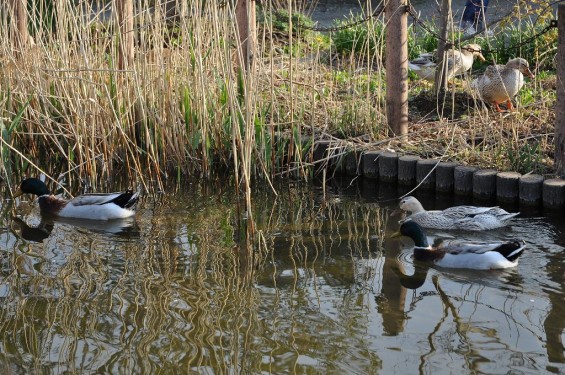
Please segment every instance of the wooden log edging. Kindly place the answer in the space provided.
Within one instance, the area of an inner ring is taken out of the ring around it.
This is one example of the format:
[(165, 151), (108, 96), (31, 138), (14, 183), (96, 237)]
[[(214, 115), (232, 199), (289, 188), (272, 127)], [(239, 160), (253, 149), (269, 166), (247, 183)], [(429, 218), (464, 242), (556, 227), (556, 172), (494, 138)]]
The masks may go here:
[(540, 206), (542, 203), (542, 197), (544, 177), (540, 175), (532, 174), (530, 175), (524, 175), (520, 177), (519, 182), (519, 200), (521, 205), (532, 206)]
[(416, 182), (419, 187), (426, 190), (431, 190), (435, 189), (436, 185), (436, 177), (435, 170), (438, 164), (439, 164), (439, 160), (433, 159), (419, 159), (416, 164)]
[(391, 152), (382, 152), (379, 156), (378, 160), (379, 164), (379, 180), (386, 182), (396, 182), (398, 179), (398, 154)]
[(454, 162), (440, 162), (437, 166), (435, 171), (436, 177), (436, 191), (449, 193), (454, 191), (455, 181), (454, 176), (455, 178), (455, 167), (459, 166), (459, 164)]
[(521, 174), (517, 172), (499, 172), (496, 177), (496, 192), (497, 200), (504, 203), (515, 203), (519, 200), (520, 186), (520, 180)]
[(473, 177), (474, 173), (478, 170), (478, 168), (469, 166), (459, 166), (454, 169), (454, 193), (458, 195), (473, 195)]
[[(501, 172), (491, 169), (480, 169), (470, 166), (460, 165), (454, 162), (445, 162), (434, 159), (422, 159), (414, 155), (401, 155), (388, 151), (366, 151), (362, 153), (357, 151), (341, 153), (342, 162), (334, 161), (327, 164), (330, 168), (334, 167), (336, 173), (343, 173), (350, 177), (361, 176), (376, 182), (391, 183), (427, 190), (434, 190), (440, 193), (453, 193), (459, 195), (473, 196), (474, 198), (486, 200), (495, 200), (501, 203), (516, 204), (527, 207), (543, 207), (547, 209), (565, 209), (565, 179), (545, 179), (542, 175), (532, 174), (523, 175), (517, 172)], [(314, 146), (313, 158), (315, 163), (322, 155), (327, 158), (327, 144), (320, 147)], [(337, 165), (343, 166), (338, 169)]]
[(416, 181), (416, 169), (417, 163), (420, 158), (419, 156), (411, 155), (405, 155), (399, 157), (398, 162), (398, 184), (406, 186), (411, 186), (415, 185)]
[(477, 170), (473, 175), (473, 197), (479, 199), (488, 200), (493, 199), (496, 195), (497, 188), (496, 181), (498, 171), (491, 169), (483, 169), (481, 170)]

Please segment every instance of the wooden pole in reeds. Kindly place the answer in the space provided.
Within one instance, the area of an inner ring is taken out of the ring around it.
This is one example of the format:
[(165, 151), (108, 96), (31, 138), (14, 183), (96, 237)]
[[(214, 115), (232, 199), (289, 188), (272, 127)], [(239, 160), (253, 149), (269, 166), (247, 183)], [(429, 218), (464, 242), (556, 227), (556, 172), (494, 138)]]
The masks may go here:
[(237, 0), (235, 10), (239, 36), (243, 59), (241, 66), (246, 70), (249, 70), (252, 65), (255, 53), (256, 31), (256, 0)]
[[(247, 227), (247, 240), (252, 241), (254, 234), (254, 222), (252, 213), (251, 196), (251, 181), (253, 148), (255, 143), (254, 132), (253, 94), (252, 93), (254, 82), (254, 62), (256, 43), (256, 0), (236, 0), (235, 11), (240, 50), (238, 54), (239, 65), (243, 78), (245, 88), (244, 107), (245, 131), (244, 138), (234, 143), (240, 146), (240, 168), (243, 180), (246, 206), (246, 210), (248, 214)], [(246, 248), (250, 249), (253, 247), (249, 246)]]
[(28, 30), (28, 16), (26, 7), (27, 1), (25, 0), (10, 0), (9, 4), (11, 21), (13, 26), (11, 27), (12, 33), (12, 40), (14, 45), (19, 52), (29, 44), (33, 44), (33, 40)]
[(117, 14), (117, 16), (120, 33), (118, 52), (118, 69), (123, 70), (130, 66), (133, 62), (135, 50), (134, 47), (134, 17), (133, 0), (116, 0), (114, 3)]
[(439, 97), (440, 92), (447, 89), (447, 67), (446, 41), (448, 37), (448, 26), (452, 11), (451, 4), (451, 0), (442, 0), (441, 9), (441, 14), (440, 37), (438, 41), (438, 46), (437, 53), (438, 63), (435, 75), (435, 82), (434, 91), (442, 103), (444, 99)]
[(558, 8), (558, 47), (556, 59), (557, 64), (557, 82), (556, 86), (557, 96), (555, 128), (555, 162), (556, 175), (561, 178), (565, 178), (565, 4), (560, 4)]
[(408, 133), (408, 70), (407, 21), (406, 0), (389, 0), (385, 7), (386, 40), (386, 83), (387, 87), (386, 92), (386, 106), (387, 122), (390, 129), (395, 136), (404, 135)]

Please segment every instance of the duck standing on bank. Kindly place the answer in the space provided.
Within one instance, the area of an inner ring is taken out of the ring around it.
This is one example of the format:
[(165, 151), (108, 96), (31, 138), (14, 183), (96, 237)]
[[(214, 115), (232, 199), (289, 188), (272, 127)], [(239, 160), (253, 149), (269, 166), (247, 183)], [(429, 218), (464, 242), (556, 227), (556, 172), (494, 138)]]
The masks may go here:
[[(450, 49), (446, 51), (447, 65), (447, 78), (448, 80), (455, 76), (461, 75), (470, 70), (476, 57), (482, 61), (486, 61), (481, 52), (481, 47), (477, 44), (469, 44), (462, 47), (461, 50)], [(409, 68), (417, 74), (421, 78), (431, 82), (435, 82), (435, 73), (437, 66), (437, 57), (435, 52), (429, 53), (423, 53), (417, 58), (409, 62)]]
[(421, 226), (425, 228), (438, 229), (456, 229), (477, 231), (495, 229), (507, 225), (509, 220), (520, 213), (510, 213), (501, 208), (497, 207), (457, 206), (448, 208), (444, 210), (436, 210), (426, 211), (416, 197), (408, 196), (401, 199), (399, 206), (400, 209), (409, 213), (408, 217)]
[(134, 193), (131, 189), (124, 192), (87, 194), (76, 197), (70, 200), (65, 200), (57, 197), (51, 193), (43, 181), (36, 178), (28, 178), (23, 180), (14, 195), (15, 198), (25, 193), (30, 194), (37, 195), (41, 213), (54, 215), (62, 217), (67, 217), (96, 220), (102, 220), (121, 219), (133, 216), (136, 213), (130, 209), (139, 200), (139, 193)]
[(483, 270), (508, 268), (517, 266), (519, 258), (522, 254), (527, 244), (522, 240), (479, 242), (455, 240), (436, 240), (433, 245), (429, 245), (428, 240), (424, 231), (420, 225), (411, 219), (406, 219), (401, 222), (400, 230), (391, 236), (396, 237), (406, 236), (410, 238), (414, 241), (414, 258), (419, 261), (430, 262), (438, 266), (448, 268), (462, 268)]
[(514, 110), (511, 100), (515, 97), (524, 84), (524, 75), (531, 78), (535, 78), (529, 67), (529, 63), (524, 58), (516, 58), (508, 61), (506, 65), (489, 65), (483, 74), (472, 82), (471, 86), (477, 93), (480, 99), (493, 105), (498, 112), (503, 112), (498, 105), (505, 102), (508, 111)]

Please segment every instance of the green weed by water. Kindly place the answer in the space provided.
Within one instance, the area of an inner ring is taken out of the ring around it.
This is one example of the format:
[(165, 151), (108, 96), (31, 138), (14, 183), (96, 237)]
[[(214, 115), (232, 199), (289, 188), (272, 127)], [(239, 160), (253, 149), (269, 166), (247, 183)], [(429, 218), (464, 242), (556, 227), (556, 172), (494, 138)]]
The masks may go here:
[[(0, 116), (0, 129), (2, 137), (2, 141), (0, 144), (2, 158), (2, 162), (7, 172), (11, 171), (10, 154), (11, 149), (7, 146), (11, 144), (13, 135), (20, 125), (25, 111), (26, 111), (32, 98), (29, 98), (26, 102), (21, 105), (17, 113), (6, 124), (6, 120), (4, 116)], [(8, 90), (3, 96), (1, 102), (10, 105), (11, 103), (11, 94)]]
[(509, 146), (506, 150), (506, 154), (510, 168), (510, 170), (516, 171), (523, 174), (528, 173), (541, 173), (546, 172), (542, 166), (543, 153), (539, 142), (533, 142), (531, 143), (527, 143), (521, 146), (515, 145)]

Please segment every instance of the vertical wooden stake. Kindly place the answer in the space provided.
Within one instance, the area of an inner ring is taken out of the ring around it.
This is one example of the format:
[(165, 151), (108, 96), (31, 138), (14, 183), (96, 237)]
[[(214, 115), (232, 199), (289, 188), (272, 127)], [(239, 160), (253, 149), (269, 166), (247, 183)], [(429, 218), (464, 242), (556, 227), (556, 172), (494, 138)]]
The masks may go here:
[(235, 10), (239, 36), (241, 48), (242, 48), (243, 62), (242, 66), (246, 71), (250, 69), (252, 65), (255, 52), (256, 30), (256, 0), (237, 0)]
[(120, 32), (118, 64), (118, 69), (122, 70), (128, 68), (133, 63), (134, 55), (134, 21), (133, 0), (116, 0), (114, 3), (117, 14), (118, 24)]
[(395, 136), (406, 135), (408, 131), (408, 59), (407, 36), (407, 21), (406, 0), (389, 0), (385, 6), (386, 42), (386, 82), (387, 86), (386, 95), (386, 104), (387, 122), (390, 129)]
[(253, 88), (253, 70), (255, 53), (256, 35), (256, 0), (236, 0), (235, 9), (237, 28), (240, 42), (239, 45), (241, 49), (237, 55), (242, 57), (239, 63), (241, 71), (245, 76), (245, 120), (246, 126), (244, 142), (238, 147), (241, 147), (241, 173), (244, 184), (244, 190), (246, 205), (246, 209), (248, 214), (247, 227), (247, 249), (252, 250), (251, 244), (254, 237), (254, 225), (251, 190), (251, 162), (254, 143), (254, 127), (252, 104), (252, 95), (248, 95), (249, 90)]
[(556, 175), (561, 178), (565, 178), (565, 4), (560, 4), (558, 7), (558, 47), (556, 59), (557, 65), (557, 82), (556, 86), (557, 96), (556, 112), (555, 135), (555, 154), (554, 159)]
[(12, 21), (12, 40), (13, 44), (19, 52), (28, 45), (33, 43), (32, 38), (28, 31), (28, 16), (26, 6), (28, 0), (10, 0), (9, 5), (10, 14)]
[[(435, 75), (435, 82), (434, 91), (438, 97), (441, 91), (447, 89), (447, 63), (446, 44), (445, 42), (448, 38), (448, 26), (451, 15), (451, 0), (442, 0), (441, 13), (440, 39), (438, 41), (438, 47), (437, 51), (438, 63)], [(443, 100), (439, 101), (443, 103)]]

